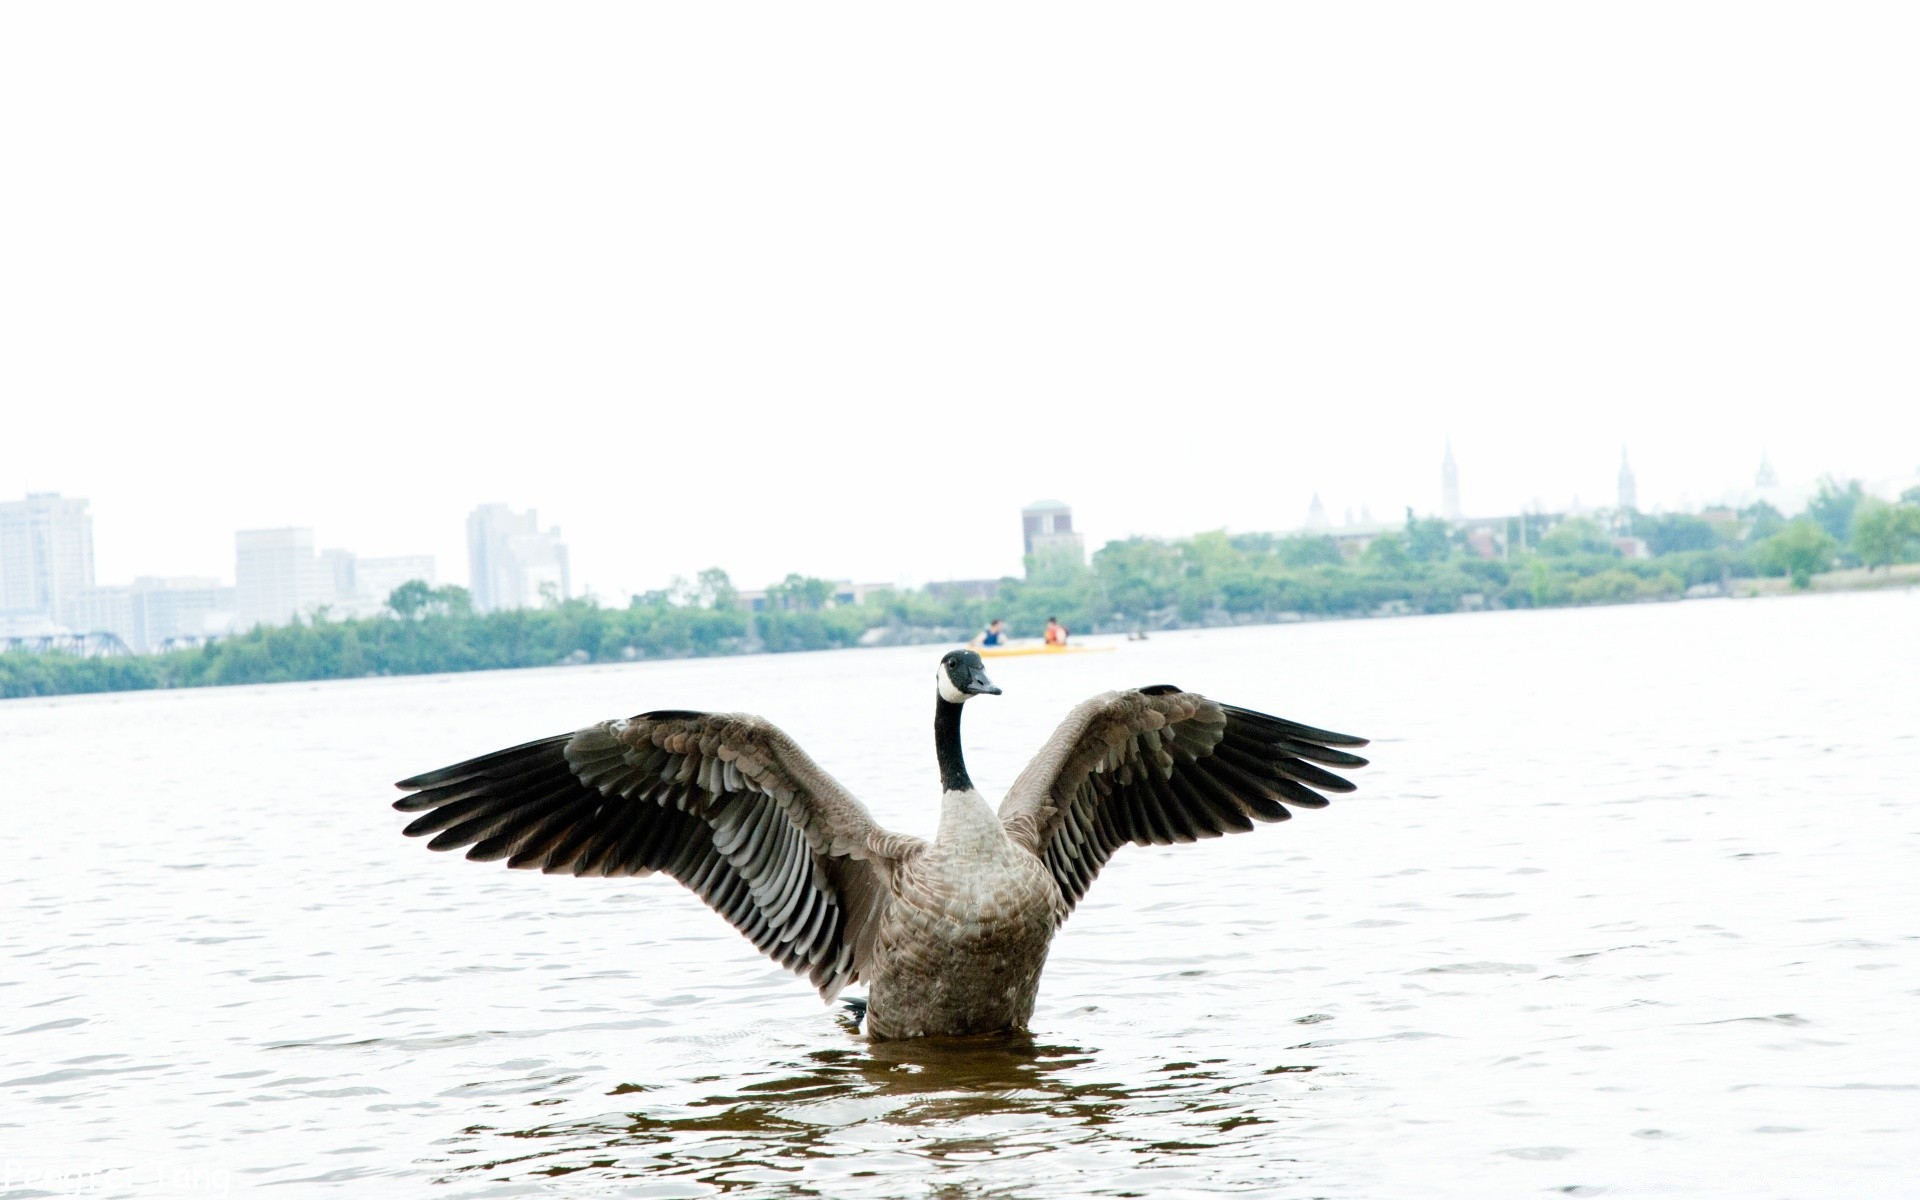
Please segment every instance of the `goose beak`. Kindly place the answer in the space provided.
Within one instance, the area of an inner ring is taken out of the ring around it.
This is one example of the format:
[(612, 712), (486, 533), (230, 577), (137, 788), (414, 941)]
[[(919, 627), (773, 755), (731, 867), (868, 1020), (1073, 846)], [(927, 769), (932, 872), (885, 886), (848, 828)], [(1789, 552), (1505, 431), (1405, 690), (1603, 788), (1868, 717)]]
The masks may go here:
[(968, 695), (976, 695), (985, 694), (998, 695), (1002, 694), (1002, 690), (990, 681), (983, 670), (974, 670), (963, 689)]

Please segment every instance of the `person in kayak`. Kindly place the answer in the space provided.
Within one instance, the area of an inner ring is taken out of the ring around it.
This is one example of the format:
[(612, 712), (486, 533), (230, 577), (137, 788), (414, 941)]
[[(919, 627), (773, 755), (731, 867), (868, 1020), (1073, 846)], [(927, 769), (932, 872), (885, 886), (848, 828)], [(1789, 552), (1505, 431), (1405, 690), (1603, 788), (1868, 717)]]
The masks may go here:
[(1045, 631), (1045, 643), (1050, 646), (1066, 646), (1068, 639), (1068, 631), (1056, 618), (1049, 616)]
[(974, 639), (974, 644), (985, 647), (997, 647), (1006, 644), (1006, 637), (1002, 620), (996, 617), (989, 622), (985, 630)]

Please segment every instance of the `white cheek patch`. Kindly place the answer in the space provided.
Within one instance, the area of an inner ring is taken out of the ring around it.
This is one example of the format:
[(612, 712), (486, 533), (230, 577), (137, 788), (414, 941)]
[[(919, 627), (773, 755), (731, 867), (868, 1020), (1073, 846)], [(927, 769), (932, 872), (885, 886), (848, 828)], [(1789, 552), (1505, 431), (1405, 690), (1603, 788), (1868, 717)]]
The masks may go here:
[(938, 690), (941, 697), (949, 703), (960, 704), (965, 702), (969, 698), (968, 694), (961, 691), (953, 684), (944, 668), (940, 668), (936, 673)]

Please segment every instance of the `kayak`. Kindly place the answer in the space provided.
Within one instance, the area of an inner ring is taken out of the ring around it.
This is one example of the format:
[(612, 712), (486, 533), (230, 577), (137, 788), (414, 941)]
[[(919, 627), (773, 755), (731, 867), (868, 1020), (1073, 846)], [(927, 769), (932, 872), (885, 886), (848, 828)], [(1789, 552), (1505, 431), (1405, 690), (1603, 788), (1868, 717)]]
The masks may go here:
[(1109, 645), (1096, 646), (1074, 645), (1042, 645), (975, 647), (977, 653), (983, 658), (999, 658), (1111, 652), (1116, 648)]

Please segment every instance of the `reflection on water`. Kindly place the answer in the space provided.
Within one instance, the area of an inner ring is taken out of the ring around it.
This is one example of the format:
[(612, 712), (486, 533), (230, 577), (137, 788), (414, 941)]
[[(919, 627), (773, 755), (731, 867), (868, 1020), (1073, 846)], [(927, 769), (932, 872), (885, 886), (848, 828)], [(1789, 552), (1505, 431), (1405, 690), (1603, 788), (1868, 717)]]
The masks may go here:
[(1106, 654), (996, 665), (1004, 696), (968, 709), (969, 764), (982, 787), (1004, 786), (1071, 704), (1108, 687), (1163, 681), (1378, 738), (1358, 795), (1241, 837), (1117, 854), (1053, 945), (1029, 1039), (872, 1045), (671, 881), (546, 878), (430, 854), (400, 834), (388, 780), (525, 738), (651, 707), (757, 708), (779, 722), (895, 829), (929, 832), (938, 812), (923, 648), (0, 703), (0, 1175), (0, 1200), (59, 1195), (204, 1197), (272, 1183), (281, 1195), (929, 1197), (1554, 1195), (1899, 1196), (1920, 1176), (1920, 1066), (1910, 1052), (1920, 955), (1912, 914), (1920, 742), (1906, 698), (1920, 672), (1920, 592), (1308, 625), (1159, 636)]
[[(809, 1166), (878, 1143), (911, 1144), (914, 1157), (934, 1169), (1055, 1154), (1086, 1160), (1090, 1149), (1129, 1151), (1139, 1167), (1232, 1149), (1236, 1130), (1274, 1120), (1273, 1096), (1248, 1092), (1248, 1081), (1225, 1067), (1226, 1062), (1165, 1062), (1139, 1079), (1131, 1068), (1117, 1077), (1089, 1048), (1045, 1044), (1027, 1036), (989, 1036), (820, 1048), (747, 1080), (698, 1077), (689, 1081), (688, 1099), (661, 1098), (655, 1085), (623, 1082), (606, 1093), (623, 1111), (511, 1129), (472, 1125), (447, 1140), (448, 1183), (468, 1174), (500, 1180), (588, 1171), (610, 1178), (684, 1177), (718, 1191), (780, 1183), (810, 1195), (818, 1185), (806, 1178)], [(499, 1147), (507, 1148), (481, 1161), (458, 1162), (473, 1142)], [(1305, 1073), (1313, 1066), (1283, 1066), (1267, 1073)], [(849, 1179), (879, 1172), (854, 1169)]]

